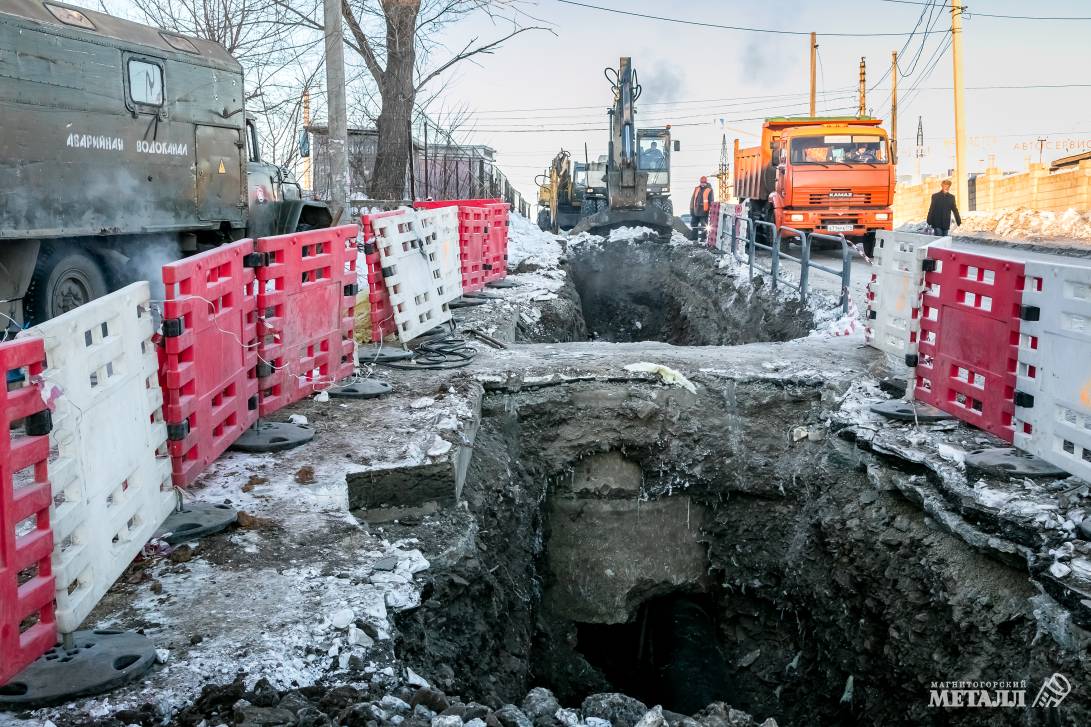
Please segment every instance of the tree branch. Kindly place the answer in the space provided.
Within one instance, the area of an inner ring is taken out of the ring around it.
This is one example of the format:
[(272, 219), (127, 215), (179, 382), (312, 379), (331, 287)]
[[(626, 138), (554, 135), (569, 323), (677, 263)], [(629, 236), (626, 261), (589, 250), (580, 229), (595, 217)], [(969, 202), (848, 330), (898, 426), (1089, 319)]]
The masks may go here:
[(342, 13), (356, 43), (354, 49), (359, 52), (376, 83), (381, 84), (385, 72), (380, 64), (374, 51), (369, 41), (364, 33), (351, 8), (348, 0), (341, 0)]
[(517, 29), (505, 36), (489, 43), (470, 50), (470, 45), (475, 42), (476, 38), (470, 41), (464, 49), (429, 73), (417, 83), (415, 90), (418, 91), (429, 82), (456, 64), (476, 55), (493, 53), (499, 45), (524, 32), (535, 30), (545, 30), (553, 33), (551, 29), (539, 26), (530, 26)]

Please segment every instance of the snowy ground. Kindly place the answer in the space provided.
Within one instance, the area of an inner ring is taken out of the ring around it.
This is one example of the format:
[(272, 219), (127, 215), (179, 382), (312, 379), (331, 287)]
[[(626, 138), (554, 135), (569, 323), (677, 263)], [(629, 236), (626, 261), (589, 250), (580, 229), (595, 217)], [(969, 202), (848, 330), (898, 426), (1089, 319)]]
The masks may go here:
[[(1091, 243), (1091, 211), (1079, 211), (1071, 208), (1062, 213), (1018, 208), (991, 212), (970, 212), (962, 215), (963, 225), (952, 228), (952, 233), (957, 236), (997, 237), (1003, 239), (1020, 239), (1034, 242), (1053, 241), (1075, 241), (1086, 244)], [(922, 220), (901, 225), (899, 229), (912, 232), (928, 232), (929, 228)]]
[[(435, 553), (462, 548), (472, 539), (472, 517), (455, 507), (442, 520), (425, 515), (407, 536), (407, 525), (369, 525), (348, 510), (347, 475), (418, 466), (454, 467), (457, 454), (471, 445), (481, 389), (595, 378), (665, 380), (662, 368), (689, 384), (708, 376), (764, 376), (781, 379), (859, 377), (864, 371), (880, 372), (877, 353), (861, 347), (859, 319), (865, 275), (854, 270), (855, 312), (843, 318), (834, 296), (820, 289), (810, 299), (821, 323), (810, 340), (739, 347), (675, 347), (658, 343), (523, 345), (499, 351), (471, 340), (480, 356), (470, 369), (440, 373), (362, 372), (391, 380), (396, 391), (383, 399), (359, 402), (305, 400), (283, 412), (306, 415), (318, 432), (313, 443), (280, 455), (225, 455), (189, 492), (196, 500), (228, 504), (245, 514), (239, 529), (137, 564), (119, 581), (87, 620), (87, 627), (139, 629), (162, 650), (163, 663), (142, 681), (108, 695), (34, 713), (26, 719), (0, 714), (0, 725), (76, 724), (151, 700), (168, 713), (191, 701), (206, 683), (229, 683), (238, 671), (246, 671), (249, 683), (264, 675), (277, 687), (412, 679), (393, 651), (391, 614), (419, 604), (422, 574), (437, 563)], [(596, 244), (596, 237), (558, 238), (540, 231), (530, 221), (513, 214), (509, 247), (510, 277), (519, 287), (487, 292), (497, 300), (464, 311), (460, 328), (476, 327), (511, 344), (517, 319), (530, 326), (565, 286), (565, 245)], [(872, 431), (871, 446), (904, 458), (938, 459), (960, 482), (960, 454), (987, 437), (956, 424), (927, 428), (893, 427), (867, 412), (867, 405), (883, 397), (871, 377), (852, 386), (844, 403), (843, 418), (861, 431)], [(1033, 487), (1018, 484), (1005, 490), (980, 484), (958, 494), (973, 497), (1027, 525), (1070, 534), (1083, 518), (1083, 511), (1064, 512)], [(746, 268), (724, 255), (719, 264), (734, 276), (746, 276)], [(1055, 557), (1072, 570), (1087, 564), (1069, 551)], [(613, 235), (639, 237), (645, 230), (618, 230)], [(669, 244), (693, 244), (678, 237)]]

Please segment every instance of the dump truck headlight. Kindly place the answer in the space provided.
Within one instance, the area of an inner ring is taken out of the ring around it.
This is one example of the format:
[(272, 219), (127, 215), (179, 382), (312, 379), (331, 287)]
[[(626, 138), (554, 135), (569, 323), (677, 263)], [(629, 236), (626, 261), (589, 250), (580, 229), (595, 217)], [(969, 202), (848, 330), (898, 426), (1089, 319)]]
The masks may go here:
[(790, 221), (795, 222), (801, 222), (805, 220), (805, 215), (796, 213), (790, 214)]
[(878, 221), (885, 221), (889, 219), (889, 213), (876, 213), (875, 218)]

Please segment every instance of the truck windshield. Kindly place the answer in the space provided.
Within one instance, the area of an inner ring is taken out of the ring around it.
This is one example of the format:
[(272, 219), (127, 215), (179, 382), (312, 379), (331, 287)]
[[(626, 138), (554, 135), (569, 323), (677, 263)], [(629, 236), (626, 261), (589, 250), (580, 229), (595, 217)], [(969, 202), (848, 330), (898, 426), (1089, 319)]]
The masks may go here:
[(884, 137), (873, 135), (849, 135), (833, 135), (798, 137), (791, 140), (790, 160), (793, 165), (842, 163), (857, 164), (883, 164), (887, 162), (887, 143)]

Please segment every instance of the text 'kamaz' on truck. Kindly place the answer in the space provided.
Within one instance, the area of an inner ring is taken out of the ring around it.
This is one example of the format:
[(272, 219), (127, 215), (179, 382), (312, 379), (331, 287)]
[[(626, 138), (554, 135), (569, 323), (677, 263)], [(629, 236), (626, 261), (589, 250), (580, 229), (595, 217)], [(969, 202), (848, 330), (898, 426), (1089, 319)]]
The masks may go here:
[(752, 218), (807, 232), (838, 234), (863, 242), (865, 250), (870, 256), (877, 230), (892, 230), (892, 208), (895, 183), (895, 169), (891, 157), (889, 141), (879, 119), (850, 117), (768, 118), (763, 125), (760, 146), (743, 148), (735, 140), (734, 163), (735, 193)]
[(0, 0), (0, 278), (0, 313), (31, 322), (44, 321), (136, 279), (159, 279), (158, 267), (176, 257), (247, 236), (256, 237), (330, 225), (332, 217), (326, 205), (302, 199), (301, 190), (287, 170), (260, 161), (256, 131), (244, 111), (243, 69), (216, 43), (162, 31), (85, 9), (44, 0)]

